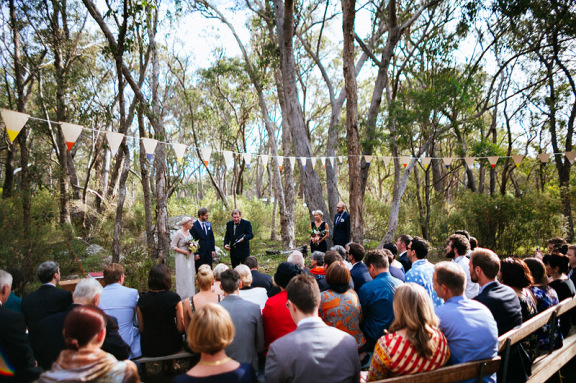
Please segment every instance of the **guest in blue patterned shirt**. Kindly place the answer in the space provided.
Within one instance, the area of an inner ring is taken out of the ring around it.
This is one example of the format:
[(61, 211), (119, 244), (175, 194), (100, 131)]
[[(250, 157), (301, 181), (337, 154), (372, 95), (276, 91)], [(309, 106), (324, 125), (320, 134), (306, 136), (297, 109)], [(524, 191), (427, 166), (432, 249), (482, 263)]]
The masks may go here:
[(415, 236), (407, 247), (407, 257), (412, 263), (412, 268), (406, 273), (405, 282), (413, 282), (424, 287), (432, 300), (435, 308), (443, 304), (443, 300), (437, 296), (437, 294), (434, 290), (433, 285), (434, 265), (427, 260), (427, 258), (429, 247), (429, 243), (422, 238)]

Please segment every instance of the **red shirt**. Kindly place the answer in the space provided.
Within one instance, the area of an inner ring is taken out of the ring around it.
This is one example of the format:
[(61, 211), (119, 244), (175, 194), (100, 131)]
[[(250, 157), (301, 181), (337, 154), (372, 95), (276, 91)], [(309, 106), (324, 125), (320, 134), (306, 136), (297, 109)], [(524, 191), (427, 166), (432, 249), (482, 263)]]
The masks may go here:
[(265, 333), (265, 340), (266, 352), (268, 349), (269, 345), (277, 339), (295, 330), (297, 327), (292, 318), (289, 311), (286, 306), (287, 298), (287, 291), (281, 291), (281, 292), (273, 296), (268, 299), (262, 312), (263, 321)]

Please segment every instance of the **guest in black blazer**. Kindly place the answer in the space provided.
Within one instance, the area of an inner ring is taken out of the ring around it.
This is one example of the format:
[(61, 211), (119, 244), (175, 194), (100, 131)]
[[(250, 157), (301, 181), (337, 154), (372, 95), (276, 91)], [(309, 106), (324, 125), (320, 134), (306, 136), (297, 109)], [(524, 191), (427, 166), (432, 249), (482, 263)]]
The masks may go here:
[(198, 272), (198, 268), (203, 264), (208, 264), (212, 269), (212, 260), (215, 256), (215, 242), (214, 235), (211, 223), (208, 222), (209, 216), (209, 209), (203, 207), (198, 210), (198, 215), (199, 219), (195, 221), (190, 231), (191, 236), (198, 242), (199, 248), (195, 254), (195, 265), (196, 273)]
[(362, 245), (355, 243), (350, 243), (347, 247), (347, 257), (349, 262), (353, 265), (350, 271), (350, 273), (354, 288), (355, 291), (358, 292), (364, 283), (372, 281), (372, 278), (366, 265), (362, 261), (364, 257), (365, 253), (364, 247)]
[(239, 209), (234, 209), (231, 215), (233, 219), (226, 224), (226, 231), (224, 239), (224, 248), (230, 252), (232, 268), (234, 268), (241, 263), (243, 263), (250, 254), (250, 248), (249, 241), (253, 238), (252, 227), (250, 222), (241, 218), (241, 213)]
[[(498, 331), (499, 336), (509, 331), (522, 324), (522, 314), (520, 302), (516, 294), (513, 289), (496, 281), (496, 277), (500, 269), (500, 259), (494, 252), (488, 249), (481, 248), (477, 248), (471, 253), (470, 266), (470, 273), (472, 281), (480, 284), (480, 292), (474, 299), (482, 303), (488, 307), (497, 323)], [(531, 373), (531, 361), (521, 343), (517, 343), (510, 349), (510, 360), (509, 365), (513, 367), (508, 369), (506, 382), (525, 382)], [(498, 381), (502, 380), (503, 370), (504, 364), (502, 364), (498, 376)]]
[(60, 271), (58, 263), (52, 261), (48, 261), (43, 263), (38, 267), (37, 274), (40, 281), (43, 285), (37, 290), (28, 295), (23, 297), (21, 307), (28, 327), (29, 335), (29, 340), (33, 350), (35, 351), (37, 345), (35, 340), (37, 333), (36, 328), (39, 321), (53, 314), (67, 310), (72, 303), (72, 292), (55, 287), (60, 280)]
[(346, 244), (350, 242), (350, 214), (346, 210), (346, 205), (342, 202), (337, 203), (337, 211), (334, 220), (333, 241), (335, 245), (339, 245), (344, 247)]
[[(58, 357), (60, 353), (65, 347), (65, 343), (62, 331), (64, 327), (64, 323), (67, 315), (74, 307), (82, 305), (89, 305), (98, 306), (102, 291), (102, 287), (97, 280), (90, 278), (85, 278), (77, 284), (74, 294), (74, 303), (69, 306), (66, 311), (54, 314), (40, 321), (37, 325), (38, 332), (37, 337), (38, 346), (35, 350), (35, 355), (38, 362), (45, 370), (49, 370)], [(113, 355), (119, 360), (125, 360), (129, 358), (130, 354), (130, 346), (125, 343), (119, 333), (116, 318), (106, 315), (106, 334), (104, 342), (101, 349)]]
[(250, 268), (252, 275), (253, 280), (251, 286), (254, 287), (262, 287), (266, 289), (268, 297), (272, 296), (276, 293), (272, 279), (270, 275), (262, 273), (258, 271), (258, 263), (257, 258), (253, 256), (250, 256), (245, 259), (244, 264)]
[(41, 369), (35, 367), (35, 362), (32, 351), (27, 341), (24, 315), (9, 309), (3, 307), (4, 304), (7, 300), (11, 292), (12, 278), (11, 274), (1, 269), (0, 271), (0, 350), (5, 361), (11, 368), (6, 377), (7, 381), (16, 382), (26, 382), (36, 380), (41, 373)]

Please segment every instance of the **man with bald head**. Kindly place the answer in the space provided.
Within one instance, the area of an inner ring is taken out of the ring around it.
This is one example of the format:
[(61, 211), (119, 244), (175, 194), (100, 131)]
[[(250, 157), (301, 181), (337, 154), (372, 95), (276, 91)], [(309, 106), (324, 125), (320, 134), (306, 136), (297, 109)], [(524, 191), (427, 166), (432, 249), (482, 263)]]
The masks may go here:
[(350, 240), (350, 214), (346, 210), (346, 205), (342, 202), (337, 203), (337, 210), (334, 221), (333, 239), (334, 245), (339, 245), (344, 247)]

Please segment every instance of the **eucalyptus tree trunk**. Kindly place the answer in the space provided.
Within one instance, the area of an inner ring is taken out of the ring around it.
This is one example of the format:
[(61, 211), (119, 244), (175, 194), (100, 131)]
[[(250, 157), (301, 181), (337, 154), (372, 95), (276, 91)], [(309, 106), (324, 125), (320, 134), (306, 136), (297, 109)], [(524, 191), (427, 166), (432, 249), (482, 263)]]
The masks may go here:
[[(152, 199), (150, 183), (150, 162), (148, 161), (146, 152), (142, 140), (139, 140), (140, 151), (139, 162), (140, 160), (141, 181), (143, 192), (145, 216), (145, 225), (147, 245), (151, 249), (154, 245), (154, 230), (152, 208)], [(140, 137), (146, 137), (142, 108), (138, 108), (138, 124)]]

